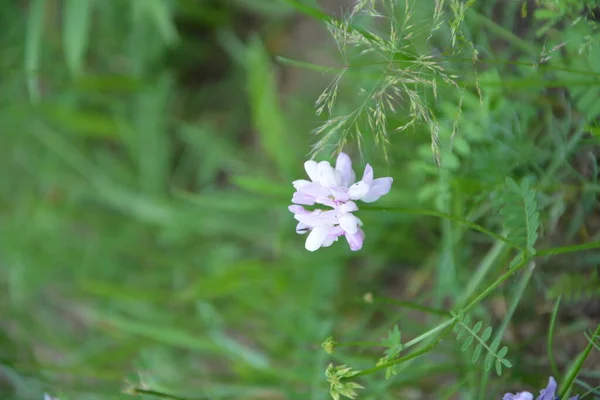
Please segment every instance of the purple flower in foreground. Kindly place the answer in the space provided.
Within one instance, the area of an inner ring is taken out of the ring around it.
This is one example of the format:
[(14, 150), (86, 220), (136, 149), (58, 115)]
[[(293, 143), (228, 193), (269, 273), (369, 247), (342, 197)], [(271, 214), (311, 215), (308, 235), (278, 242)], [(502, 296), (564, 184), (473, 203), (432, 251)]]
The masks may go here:
[[(393, 179), (389, 177), (374, 179), (372, 167), (367, 164), (361, 181), (355, 183), (356, 175), (352, 168), (351, 161), (348, 155), (341, 152), (337, 159), (335, 169), (326, 161), (319, 162), (313, 161), (308, 161), (303, 165), (310, 180), (297, 180), (292, 183), (296, 191), (293, 195), (292, 204), (288, 209), (294, 214), (294, 218), (299, 221), (295, 231), (301, 234), (309, 232), (305, 246), (308, 251), (315, 251), (321, 247), (331, 246), (341, 235), (345, 237), (352, 251), (361, 250), (365, 235), (362, 229), (362, 221), (352, 213), (359, 209), (354, 201), (358, 200), (369, 203), (374, 202), (390, 191)], [(303, 205), (312, 206), (316, 204), (320, 204), (333, 208), (326, 211), (319, 209), (312, 211), (306, 210)]]
[[(535, 400), (556, 400), (559, 398), (556, 394), (557, 388), (557, 384), (554, 378), (550, 376), (548, 384), (546, 388), (540, 391), (540, 395)], [(533, 394), (526, 392), (520, 392), (515, 394), (508, 393), (504, 395), (503, 400), (533, 400)], [(577, 395), (568, 400), (578, 400), (579, 396)]]

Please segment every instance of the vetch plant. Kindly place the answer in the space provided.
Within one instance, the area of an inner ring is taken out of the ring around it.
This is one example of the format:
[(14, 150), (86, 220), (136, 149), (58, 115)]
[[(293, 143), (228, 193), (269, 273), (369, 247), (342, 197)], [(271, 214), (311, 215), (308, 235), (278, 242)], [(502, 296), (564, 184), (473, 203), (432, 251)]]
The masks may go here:
[[(310, 232), (305, 243), (306, 250), (315, 251), (322, 247), (331, 246), (341, 236), (345, 236), (352, 251), (361, 250), (365, 235), (361, 228), (363, 224), (361, 220), (352, 213), (359, 210), (354, 200), (371, 204), (390, 191), (394, 179), (387, 177), (374, 179), (373, 167), (367, 164), (361, 181), (355, 182), (356, 175), (353, 169), (350, 157), (344, 153), (340, 153), (337, 159), (335, 169), (326, 161), (318, 162), (311, 160), (303, 164), (310, 180), (297, 180), (292, 183), (296, 190), (292, 198), (293, 205), (289, 206), (289, 210), (294, 214), (294, 218), (299, 221), (295, 231), (300, 234)], [(324, 205), (333, 208), (329, 210), (316, 209), (311, 211), (304, 209), (303, 205), (312, 206), (316, 204)]]
[[(554, 400), (559, 398), (556, 393), (557, 391), (557, 383), (553, 377), (550, 377), (548, 384), (546, 388), (540, 391), (540, 395), (535, 400)], [(529, 392), (519, 392), (515, 394), (510, 393), (504, 394), (503, 400), (533, 400), (533, 394)], [(569, 400), (579, 400), (579, 395), (570, 398)]]

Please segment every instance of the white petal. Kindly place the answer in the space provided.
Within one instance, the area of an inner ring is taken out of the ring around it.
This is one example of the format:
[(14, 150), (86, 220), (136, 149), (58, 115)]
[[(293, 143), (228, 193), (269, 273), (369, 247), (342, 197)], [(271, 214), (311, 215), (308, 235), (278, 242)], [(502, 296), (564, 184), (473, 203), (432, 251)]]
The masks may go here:
[(305, 180), (297, 180), (292, 182), (293, 185), (296, 190), (300, 190), (303, 187), (311, 183), (311, 181)]
[(353, 214), (349, 213), (343, 215), (339, 217), (339, 223), (343, 230), (349, 234), (353, 234), (357, 232), (358, 230), (358, 220)]
[(307, 174), (313, 182), (319, 182), (318, 164), (317, 162), (313, 160), (309, 160), (304, 163), (305, 170)]
[(331, 246), (334, 242), (337, 242), (338, 238), (337, 236), (332, 235), (328, 235), (327, 237), (321, 246), (322, 247), (327, 247)]
[(336, 163), (336, 170), (339, 171), (342, 177), (342, 186), (347, 187), (354, 183), (355, 179), (355, 174), (352, 168), (351, 158), (345, 153), (341, 152), (338, 157)]
[(341, 185), (342, 179), (341, 174), (336, 170), (326, 161), (323, 161), (318, 164), (319, 176), (319, 181), (322, 186), (327, 188), (339, 186)]
[(305, 248), (309, 251), (313, 252), (319, 249), (323, 244), (327, 238), (329, 233), (330, 227), (328, 226), (318, 226), (311, 231), (306, 240), (305, 244)]
[(358, 200), (360, 199), (368, 193), (370, 188), (365, 182), (361, 181), (359, 181), (351, 186), (348, 190), (348, 194), (351, 200)]
[(393, 178), (389, 177), (379, 178), (374, 180), (369, 192), (360, 199), (361, 201), (369, 203), (373, 202), (377, 200), (385, 194), (389, 193), (391, 186), (393, 182)]
[(340, 206), (339, 207), (339, 211), (343, 213), (348, 213), (353, 212), (358, 210), (358, 208), (355, 202), (351, 201), (348, 201)]

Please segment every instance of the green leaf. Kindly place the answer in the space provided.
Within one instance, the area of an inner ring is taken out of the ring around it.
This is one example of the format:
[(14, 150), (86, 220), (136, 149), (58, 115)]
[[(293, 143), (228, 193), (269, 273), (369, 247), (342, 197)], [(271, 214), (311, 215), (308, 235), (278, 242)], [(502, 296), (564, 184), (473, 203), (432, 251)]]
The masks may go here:
[(286, 137), (288, 129), (285, 122), (285, 118), (279, 103), (277, 86), (275, 78), (275, 73), (263, 45), (258, 38), (254, 37), (251, 41), (246, 51), (247, 87), (248, 100), (251, 109), (253, 126), (259, 136), (262, 146), (281, 174), (287, 178), (291, 177), (294, 159)]
[(87, 48), (90, 28), (90, 17), (92, 9), (92, 0), (65, 0), (63, 7), (63, 30), (62, 35), (63, 41), (63, 45), (66, 61), (72, 75), (78, 75), (81, 73), (84, 56)]
[(486, 356), (484, 366), (486, 371), (488, 371), (492, 368), (495, 358), (494, 354), (490, 353), (489, 352)]
[(133, 4), (137, 9), (142, 12), (149, 21), (154, 24), (155, 28), (158, 32), (166, 44), (171, 45), (178, 41), (179, 37), (172, 17), (172, 13), (166, 0), (133, 0), (137, 3)]
[(471, 346), (474, 340), (474, 336), (468, 336), (463, 343), (463, 344), (461, 347), (461, 351), (464, 352)]
[(472, 358), (472, 363), (476, 363), (480, 357), (483, 349), (483, 347), (481, 343), (477, 345), (473, 353)]
[(508, 350), (507, 346), (503, 346), (498, 352), (497, 357), (500, 358), (504, 358), (506, 355), (508, 351)]
[(502, 362), (501, 364), (500, 360), (496, 360), (495, 363), (495, 369), (498, 376), (501, 376), (502, 372)]
[(530, 254), (534, 256), (536, 252), (534, 247), (538, 237), (539, 222), (539, 214), (537, 207), (536, 192), (530, 188), (528, 179), (523, 179), (520, 185), (510, 178), (506, 178), (506, 189), (500, 195), (497, 200), (497, 204), (501, 207), (500, 214), (503, 218), (503, 226), (509, 233), (507, 237), (520, 246)]
[(492, 327), (490, 326), (488, 326), (485, 330), (481, 337), (482, 341), (487, 341), (491, 337), (492, 331)]
[(477, 334), (481, 329), (483, 325), (483, 323), (484, 322), (480, 321), (476, 323), (476, 325), (472, 328), (474, 334)]

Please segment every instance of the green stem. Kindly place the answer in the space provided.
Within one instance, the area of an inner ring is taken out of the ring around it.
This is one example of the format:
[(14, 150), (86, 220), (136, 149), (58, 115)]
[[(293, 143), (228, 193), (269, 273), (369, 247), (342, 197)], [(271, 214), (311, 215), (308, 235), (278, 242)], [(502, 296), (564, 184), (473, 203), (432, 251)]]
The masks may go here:
[(370, 374), (413, 359), (422, 355), (430, 351), (438, 345), (441, 341), (451, 330), (454, 325), (455, 321), (449, 326), (447, 326), (445, 330), (437, 337), (435, 341), (419, 350), (415, 351), (412, 353), (406, 356), (392, 360), (388, 362), (366, 370), (362, 371), (351, 377), (352, 379)]
[(530, 260), (528, 259), (523, 260), (517, 265), (508, 271), (497, 279), (481, 293), (466, 306), (462, 311), (466, 313), (478, 304), (486, 297), (495, 289), (501, 284), (509, 278), (515, 273), (526, 265)]
[(460, 223), (502, 242), (513, 248), (517, 249), (521, 251), (525, 251), (525, 249), (516, 244), (506, 237), (499, 235), (492, 231), (478, 224), (462, 218), (446, 213), (433, 210), (389, 207), (361, 206), (361, 210), (380, 211), (386, 211), (418, 215), (433, 216), (446, 219)]
[[(285, 3), (299, 12), (306, 15), (329, 24), (333, 24), (339, 26), (344, 26), (343, 21), (340, 20), (332, 16), (327, 14), (318, 8), (314, 7), (304, 4), (297, 0), (281, 0)], [(364, 37), (369, 40), (376, 40), (376, 37), (366, 30), (358, 27), (352, 26), (351, 24), (347, 26), (347, 31), (354, 32), (358, 33)]]
[[(531, 263), (522, 276), (517, 287), (511, 297), (511, 303), (507, 313), (504, 317), (502, 323), (495, 333), (492, 343), (499, 343), (499, 339), (503, 337), (506, 330), (520, 302), (525, 290), (527, 287), (533, 274), (535, 267), (535, 263)], [(489, 381), (491, 371), (485, 371), (479, 386), (479, 398), (484, 399), (488, 394), (486, 390), (488, 381)], [(491, 347), (491, 352), (495, 353), (497, 350), (497, 346)]]
[(181, 397), (171, 394), (161, 392), (153, 390), (148, 390), (140, 388), (134, 388), (130, 389), (133, 394), (134, 395), (145, 395), (152, 396), (163, 399), (174, 400), (197, 400), (200, 398), (194, 399)]
[(352, 342), (344, 342), (338, 343), (337, 342), (336, 347), (347, 346), (356, 346), (375, 347), (387, 347), (383, 344), (378, 342), (362, 341), (354, 341)]
[(565, 246), (552, 248), (548, 249), (540, 250), (536, 253), (536, 257), (541, 257), (569, 253), (600, 248), (600, 241), (596, 241), (594, 242), (590, 242), (577, 245)]
[(375, 301), (382, 303), (396, 305), (431, 314), (435, 315), (444, 316), (450, 316), (450, 313), (448, 311), (441, 309), (433, 308), (425, 306), (411, 302), (398, 300), (389, 298), (380, 298)]
[(472, 9), (469, 9), (469, 16), (475, 21), (486, 27), (491, 31), (501, 37), (513, 44), (516, 47), (527, 53), (536, 57), (539, 57), (540, 52), (537, 46), (517, 36), (512, 32), (499, 25), (488, 17), (483, 15)]
[[(574, 365), (569, 371), (566, 377), (562, 381), (562, 388), (560, 391), (560, 398), (565, 397), (570, 390), (572, 385), (583, 365), (590, 353), (594, 346), (593, 341), (589, 341), (586, 347), (576, 360)], [(600, 336), (600, 324), (599, 322), (592, 337)]]
[(443, 323), (440, 324), (434, 328), (424, 333), (408, 342), (403, 345), (405, 349), (413, 346), (424, 340), (438, 331), (443, 329), (447, 327), (448, 325), (452, 325), (457, 322), (457, 318), (455, 317), (451, 318), (453, 319), (448, 320)]
[(550, 363), (551, 369), (555, 375), (555, 376), (559, 376), (559, 373), (556, 361), (554, 357), (553, 348), (553, 342), (554, 332), (556, 324), (556, 320), (561, 299), (561, 296), (559, 296), (554, 306), (549, 328), (547, 343), (547, 351)]
[(467, 284), (465, 289), (458, 302), (457, 303), (460, 307), (472, 296), (476, 289), (487, 275), (498, 258), (505, 253), (507, 245), (503, 242), (497, 241), (490, 249), (480, 263), (477, 269)]

